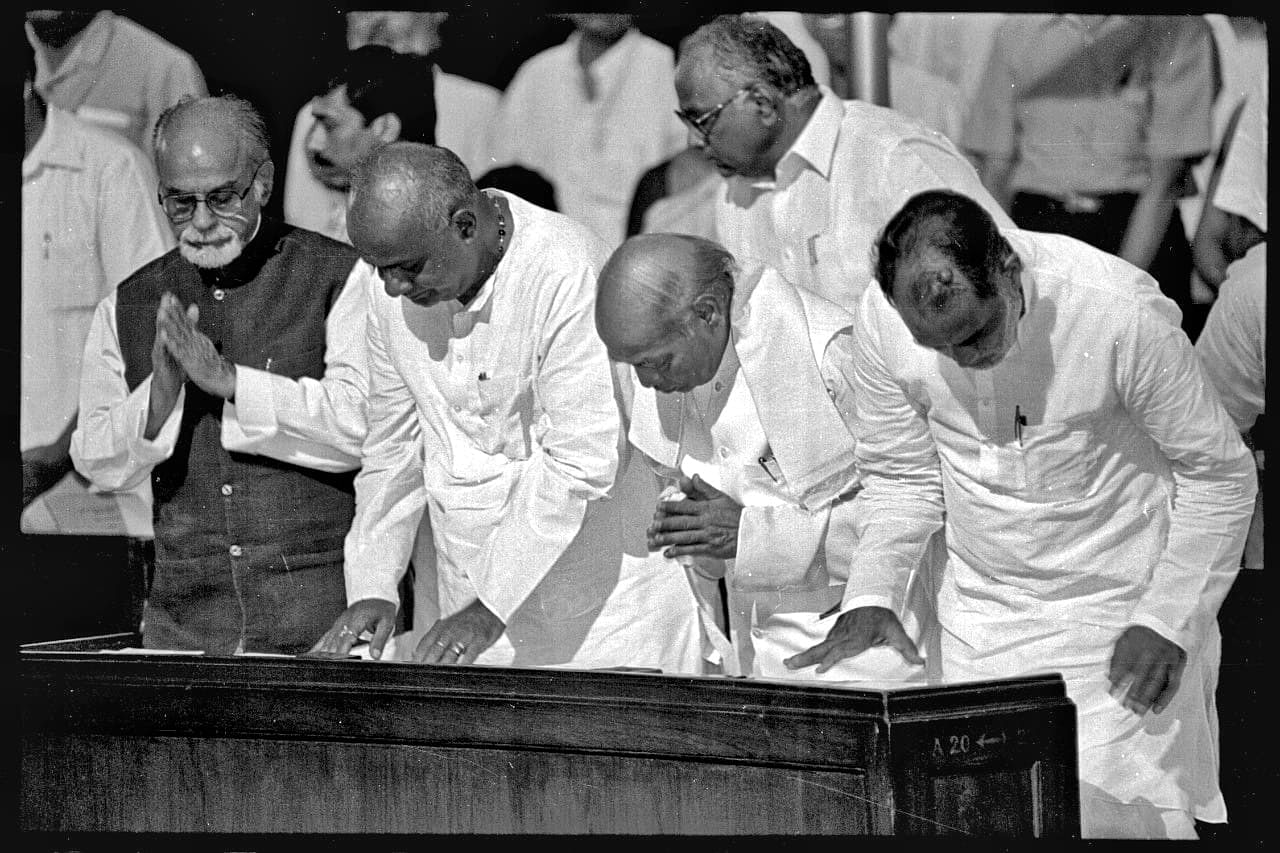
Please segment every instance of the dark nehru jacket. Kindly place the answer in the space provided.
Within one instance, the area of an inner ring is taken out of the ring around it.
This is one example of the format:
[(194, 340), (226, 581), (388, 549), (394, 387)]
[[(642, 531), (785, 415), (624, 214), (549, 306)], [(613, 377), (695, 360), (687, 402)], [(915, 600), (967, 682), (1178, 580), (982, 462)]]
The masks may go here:
[[(260, 456), (226, 451), (221, 445), (221, 418), (224, 402), (187, 381), (179, 435), (173, 456), (152, 470), (157, 567), (144, 612), (144, 646), (156, 648), (201, 649), (216, 654), (250, 651), (295, 653), (307, 650), (344, 610), (343, 543), (354, 513), (353, 474), (321, 473)], [(117, 294), (117, 330), (130, 392), (150, 374), (156, 315), (162, 293), (172, 291), (186, 305), (199, 305), (199, 328), (231, 362), (294, 378), (323, 376), (326, 318), (358, 257), (352, 248), (325, 236), (265, 219), (240, 257), (221, 270), (200, 269), (183, 258), (176, 248), (140, 269), (121, 284)]]

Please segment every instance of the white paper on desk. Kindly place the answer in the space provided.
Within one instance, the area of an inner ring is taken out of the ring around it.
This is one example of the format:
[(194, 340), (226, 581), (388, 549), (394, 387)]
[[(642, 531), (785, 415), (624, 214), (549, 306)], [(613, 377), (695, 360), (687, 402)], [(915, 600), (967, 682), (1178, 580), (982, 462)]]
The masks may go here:
[(105, 649), (99, 650), (99, 653), (106, 654), (125, 654), (147, 656), (151, 655), (162, 656), (202, 656), (206, 653), (202, 650), (180, 650), (158, 649), (128, 647), (120, 649)]

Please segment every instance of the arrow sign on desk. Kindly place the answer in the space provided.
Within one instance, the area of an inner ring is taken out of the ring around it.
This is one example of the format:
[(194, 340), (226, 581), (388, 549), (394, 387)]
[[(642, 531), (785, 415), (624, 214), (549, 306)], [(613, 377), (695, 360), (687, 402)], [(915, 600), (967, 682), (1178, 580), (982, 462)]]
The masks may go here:
[(990, 745), (999, 743), (1000, 744), (1005, 743), (1007, 739), (1005, 734), (1002, 732), (998, 738), (994, 737), (988, 737), (984, 732), (976, 741), (978, 745), (985, 748)]

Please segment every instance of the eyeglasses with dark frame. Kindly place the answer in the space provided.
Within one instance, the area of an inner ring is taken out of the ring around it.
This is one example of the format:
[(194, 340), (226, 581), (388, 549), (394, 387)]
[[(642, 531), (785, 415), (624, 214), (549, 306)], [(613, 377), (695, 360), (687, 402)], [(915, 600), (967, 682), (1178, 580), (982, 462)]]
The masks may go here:
[(752, 83), (741, 88), (729, 98), (713, 107), (696, 116), (690, 115), (685, 111), (677, 109), (675, 113), (685, 125), (700, 135), (706, 143), (710, 143), (710, 135), (721, 112), (743, 94), (751, 91), (756, 84)]
[(178, 193), (167, 195), (158, 195), (159, 202), (166, 215), (174, 222), (185, 222), (193, 217), (198, 204), (203, 201), (213, 215), (221, 217), (233, 216), (241, 211), (244, 198), (253, 186), (261, 169), (266, 163), (265, 159), (256, 169), (244, 189), (238, 191), (233, 188), (220, 188), (207, 193)]

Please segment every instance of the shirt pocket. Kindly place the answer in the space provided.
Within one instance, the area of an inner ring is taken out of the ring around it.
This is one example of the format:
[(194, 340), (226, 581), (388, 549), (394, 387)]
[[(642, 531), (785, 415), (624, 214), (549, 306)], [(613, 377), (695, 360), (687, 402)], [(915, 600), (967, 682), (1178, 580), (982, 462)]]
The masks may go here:
[(515, 372), (502, 372), (484, 375), (488, 378), (477, 379), (479, 407), (476, 413), (481, 425), (474, 437), (482, 450), (490, 454), (501, 453), (513, 459), (527, 459), (530, 454), (530, 424), (532, 419), (533, 399), (532, 377), (529, 373)]
[(1016, 451), (1023, 494), (1026, 500), (1037, 503), (1050, 503), (1080, 500), (1089, 494), (1099, 455), (1099, 443), (1093, 431), (1072, 424), (1046, 423), (1022, 428), (1022, 448), (1011, 448)]
[(84, 312), (92, 312), (103, 297), (109, 292), (99, 272), (101, 265), (93, 235), (76, 229), (67, 229), (62, 233), (55, 229), (47, 229), (42, 235), (43, 254), (40, 262), (43, 266), (40, 278), (52, 284), (41, 296), (54, 310)]

